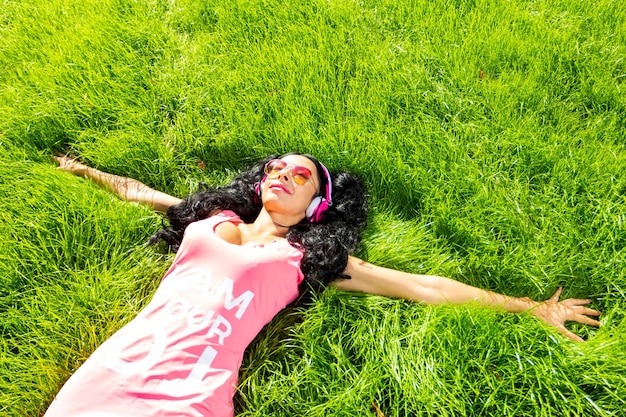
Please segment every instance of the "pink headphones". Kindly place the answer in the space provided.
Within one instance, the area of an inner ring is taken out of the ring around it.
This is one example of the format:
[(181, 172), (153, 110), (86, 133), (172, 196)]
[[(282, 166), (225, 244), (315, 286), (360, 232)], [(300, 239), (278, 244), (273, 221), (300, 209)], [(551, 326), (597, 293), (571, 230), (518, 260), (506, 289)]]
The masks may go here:
[[(311, 202), (305, 211), (306, 217), (311, 222), (318, 222), (321, 218), (322, 214), (332, 205), (332, 180), (329, 172), (323, 164), (316, 159), (308, 155), (303, 155), (312, 160), (317, 165), (318, 169), (321, 168), (326, 179), (325, 196), (317, 195)], [(255, 191), (258, 196), (261, 197), (263, 183), (267, 180), (267, 175), (264, 175), (261, 181), (255, 184)]]

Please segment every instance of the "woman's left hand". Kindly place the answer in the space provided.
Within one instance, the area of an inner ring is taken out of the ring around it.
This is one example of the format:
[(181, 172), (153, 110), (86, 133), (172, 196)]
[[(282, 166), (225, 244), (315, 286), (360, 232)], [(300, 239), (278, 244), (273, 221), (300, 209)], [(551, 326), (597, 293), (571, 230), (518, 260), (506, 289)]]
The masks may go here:
[(600, 312), (585, 306), (591, 302), (589, 299), (569, 299), (562, 301), (558, 301), (563, 288), (561, 287), (547, 300), (540, 303), (528, 312), (548, 324), (557, 328), (562, 334), (575, 341), (583, 341), (582, 338), (568, 330), (564, 324), (568, 321), (574, 321), (582, 324), (600, 327), (600, 322), (587, 316), (599, 316)]

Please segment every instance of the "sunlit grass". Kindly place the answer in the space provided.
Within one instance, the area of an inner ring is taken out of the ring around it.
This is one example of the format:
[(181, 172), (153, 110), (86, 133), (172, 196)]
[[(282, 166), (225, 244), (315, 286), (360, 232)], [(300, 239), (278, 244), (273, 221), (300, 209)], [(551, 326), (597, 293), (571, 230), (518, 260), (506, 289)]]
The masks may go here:
[(241, 374), (237, 408), (242, 415), (375, 415), (374, 403), (388, 416), (421, 415), (445, 416), (468, 415), (539, 416), (622, 415), (626, 405), (625, 350), (626, 138), (626, 6), (616, 1), (433, 1), (232, 1), (21, 1), (0, 0), (0, 225), (0, 415), (41, 415), (64, 381), (101, 342), (132, 317), (150, 297), (170, 258), (144, 244), (161, 223), (148, 209), (119, 201), (84, 180), (56, 171), (50, 155), (64, 151), (108, 172), (132, 177), (179, 197), (195, 190), (199, 182), (221, 185), (250, 163), (270, 153), (298, 150), (315, 154), (333, 170), (347, 169), (364, 178), (373, 210), (359, 255), (379, 265), (420, 273), (440, 274), (511, 295), (544, 299), (562, 285), (565, 297), (592, 298), (594, 307), (603, 310), (602, 329), (569, 326), (590, 341), (575, 345), (527, 315), (514, 316), (477, 307), (431, 307), (395, 300), (330, 291), (277, 317), (250, 347)]

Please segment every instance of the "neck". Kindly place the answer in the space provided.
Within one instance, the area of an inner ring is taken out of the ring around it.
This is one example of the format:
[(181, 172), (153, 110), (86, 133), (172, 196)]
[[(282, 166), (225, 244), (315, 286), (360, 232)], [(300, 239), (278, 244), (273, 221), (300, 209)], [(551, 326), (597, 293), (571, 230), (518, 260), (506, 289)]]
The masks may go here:
[(283, 225), (278, 223), (279, 222), (274, 221), (274, 223), (277, 227), (282, 228), (288, 229), (292, 226), (287, 225)]
[(269, 235), (279, 237), (285, 237), (290, 227), (300, 222), (300, 219), (274, 212), (270, 213), (263, 208), (252, 225), (253, 228), (256, 234), (261, 235)]

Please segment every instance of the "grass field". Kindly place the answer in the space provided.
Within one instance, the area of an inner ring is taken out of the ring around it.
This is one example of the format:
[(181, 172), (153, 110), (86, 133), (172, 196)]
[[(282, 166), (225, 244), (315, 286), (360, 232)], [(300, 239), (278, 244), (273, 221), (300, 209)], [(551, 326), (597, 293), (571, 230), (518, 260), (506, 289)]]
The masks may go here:
[(443, 275), (509, 295), (545, 299), (563, 285), (565, 297), (588, 298), (603, 312), (601, 329), (569, 325), (588, 341), (573, 343), (527, 314), (513, 315), (474, 306), (437, 307), (328, 289), (307, 307), (289, 309), (275, 319), (249, 349), (240, 376), (237, 410), (243, 416), (377, 416), (373, 403), (387, 416), (626, 416), (626, 2), (615, 0), (431, 0), (262, 0), (258, 1), (170, 0), (0, 0), (0, 345), (0, 416), (41, 416), (62, 384), (96, 347), (138, 312), (150, 297), (172, 256), (145, 244), (162, 220), (149, 209), (120, 201), (85, 180), (56, 170), (51, 154), (67, 152), (107, 172), (136, 178), (155, 188), (181, 197), (196, 190), (200, 181), (219, 186), (264, 155), (295, 150), (315, 154), (333, 170), (350, 170), (367, 184), (371, 213), (359, 256), (377, 264), (412, 272)]

